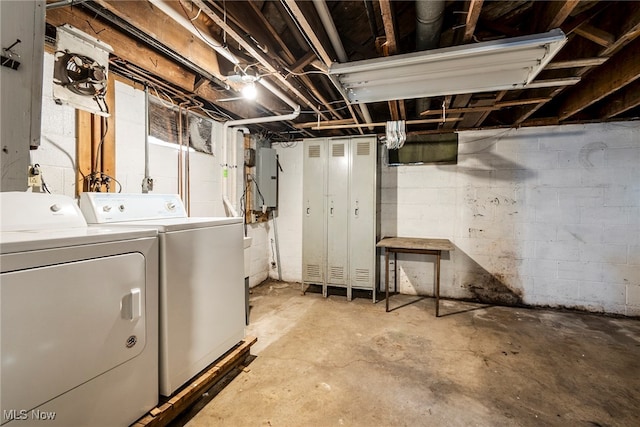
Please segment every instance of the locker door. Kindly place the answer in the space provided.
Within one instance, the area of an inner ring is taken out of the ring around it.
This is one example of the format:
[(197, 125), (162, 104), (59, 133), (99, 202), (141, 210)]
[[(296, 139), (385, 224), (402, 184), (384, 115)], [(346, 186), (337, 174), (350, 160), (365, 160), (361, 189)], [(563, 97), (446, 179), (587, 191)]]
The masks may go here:
[(329, 139), (327, 190), (327, 283), (331, 285), (346, 285), (348, 280), (348, 225), (347, 216), (349, 200), (348, 179), (349, 168), (348, 155), (348, 138)]
[(303, 234), (302, 275), (304, 283), (324, 284), (325, 280), (324, 274), (325, 260), (326, 223), (325, 218), (325, 186), (326, 140), (316, 139), (304, 142), (303, 175)]
[(363, 289), (373, 289), (375, 278), (375, 256), (376, 234), (375, 222), (376, 208), (376, 140), (374, 136), (364, 138), (352, 138), (351, 143), (351, 163), (350, 186), (351, 190), (350, 199), (349, 223), (350, 283), (351, 287)]

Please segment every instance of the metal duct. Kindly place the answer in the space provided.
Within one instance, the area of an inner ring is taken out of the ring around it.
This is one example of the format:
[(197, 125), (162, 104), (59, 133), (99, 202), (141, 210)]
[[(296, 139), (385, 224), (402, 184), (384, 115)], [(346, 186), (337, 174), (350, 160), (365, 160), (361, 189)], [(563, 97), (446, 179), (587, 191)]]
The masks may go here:
[[(313, 3), (327, 33), (331, 43), (338, 57), (339, 62), (344, 63), (348, 62), (348, 58), (334, 22), (332, 18), (326, 2), (323, 0), (314, 0)], [(371, 124), (373, 121), (367, 106), (366, 104), (362, 103), (357, 105), (359, 106), (363, 117), (366, 123)], [(371, 131), (375, 130), (372, 125), (367, 128)], [(332, 64), (327, 64), (328, 66)]]
[[(445, 4), (445, 0), (418, 0), (415, 2), (416, 12), (416, 51), (428, 50), (438, 48), (442, 27)], [(427, 98), (416, 99), (416, 113), (418, 116), (421, 112), (430, 109), (430, 100)]]

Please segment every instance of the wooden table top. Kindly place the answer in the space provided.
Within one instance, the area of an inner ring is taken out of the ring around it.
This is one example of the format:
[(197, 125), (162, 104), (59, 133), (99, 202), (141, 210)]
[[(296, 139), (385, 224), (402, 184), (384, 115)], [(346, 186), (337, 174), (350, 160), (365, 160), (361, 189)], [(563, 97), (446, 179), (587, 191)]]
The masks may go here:
[(402, 237), (385, 237), (377, 243), (377, 247), (393, 249), (394, 248), (398, 249), (421, 250), (436, 250), (449, 251), (454, 250), (455, 247), (450, 240), (446, 239), (420, 238)]

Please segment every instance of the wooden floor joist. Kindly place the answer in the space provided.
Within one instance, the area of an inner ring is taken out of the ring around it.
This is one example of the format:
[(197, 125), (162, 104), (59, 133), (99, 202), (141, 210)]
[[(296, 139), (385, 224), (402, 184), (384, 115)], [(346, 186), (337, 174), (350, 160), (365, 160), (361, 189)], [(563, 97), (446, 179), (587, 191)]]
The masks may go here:
[(201, 397), (203, 393), (214, 385), (219, 381), (234, 368), (240, 365), (250, 354), (250, 348), (257, 340), (257, 338), (249, 336), (242, 341), (231, 351), (225, 356), (207, 369), (166, 401), (159, 404), (159, 406), (153, 409), (146, 415), (133, 424), (132, 427), (154, 427), (165, 426)]

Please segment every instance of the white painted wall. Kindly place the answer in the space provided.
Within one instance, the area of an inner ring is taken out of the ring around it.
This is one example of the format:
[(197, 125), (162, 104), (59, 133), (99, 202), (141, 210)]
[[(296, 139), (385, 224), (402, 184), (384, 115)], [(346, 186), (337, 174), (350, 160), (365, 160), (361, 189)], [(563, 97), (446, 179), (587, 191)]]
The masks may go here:
[[(460, 133), (459, 164), (446, 166), (426, 165), (420, 166), (382, 167), (381, 186), (381, 235), (449, 238), (456, 246), (456, 250), (443, 256), (441, 275), (441, 295), (454, 298), (478, 298), (488, 301), (546, 306), (563, 306), (630, 315), (640, 315), (640, 122), (614, 123)], [(286, 242), (287, 255), (281, 258), (286, 280), (300, 280), (300, 223), (302, 150), (296, 148), (278, 148), (285, 173), (281, 174), (280, 189), (289, 196), (281, 202), (281, 215), (287, 227), (279, 226), (280, 242)], [(433, 256), (400, 254), (399, 259), (399, 285), (402, 293), (433, 295)]]

